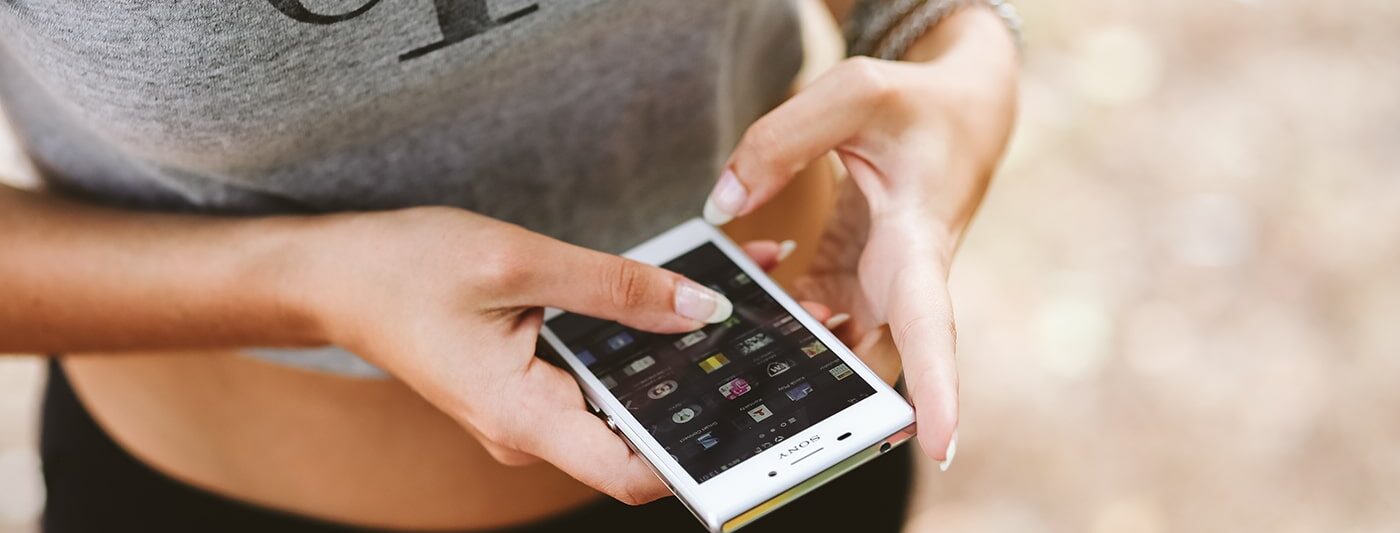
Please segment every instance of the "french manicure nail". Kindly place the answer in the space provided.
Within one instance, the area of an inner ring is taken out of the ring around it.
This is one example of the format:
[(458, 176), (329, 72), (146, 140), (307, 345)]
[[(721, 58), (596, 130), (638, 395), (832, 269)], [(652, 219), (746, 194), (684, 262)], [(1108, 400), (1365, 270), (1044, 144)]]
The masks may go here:
[(829, 318), (824, 325), (830, 330), (834, 330), (848, 321), (852, 317), (847, 313), (840, 313)]
[(733, 305), (726, 297), (706, 287), (701, 286), (691, 281), (686, 280), (679, 282), (675, 291), (674, 306), (676, 313), (686, 318), (706, 323), (717, 323), (726, 320), (732, 315)]
[(748, 192), (731, 169), (726, 169), (718, 181), (715, 187), (706, 201), (703, 212), (704, 219), (710, 224), (718, 226), (727, 223), (733, 219), (744, 206), (748, 198)]
[(788, 258), (795, 250), (797, 243), (793, 240), (785, 240), (780, 243), (779, 251), (776, 259), (780, 262)]
[(954, 460), (956, 454), (958, 435), (956, 429), (952, 436), (948, 447), (945, 453), (945, 458), (939, 465), (940, 471), (945, 472), (949, 469)]

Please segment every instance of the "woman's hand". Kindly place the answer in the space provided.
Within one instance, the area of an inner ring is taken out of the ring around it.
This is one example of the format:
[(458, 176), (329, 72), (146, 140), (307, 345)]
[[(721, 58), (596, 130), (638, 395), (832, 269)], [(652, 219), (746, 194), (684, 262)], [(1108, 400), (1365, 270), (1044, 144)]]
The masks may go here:
[[(901, 362), (917, 412), (922, 447), (930, 457), (947, 462), (951, 458), (957, 424), (957, 375), (954, 356), (955, 328), (946, 283), (950, 260), (1006, 143), (1013, 119), (1016, 65), (1013, 43), (995, 15), (983, 9), (967, 9), (950, 18), (911, 50), (911, 59), (931, 59), (928, 63), (895, 62), (861, 58), (848, 59), (751, 126), (734, 151), (705, 208), (706, 218), (716, 225), (746, 214), (773, 198), (802, 168), (831, 151), (841, 159), (849, 173), (811, 271), (798, 282), (799, 298), (817, 301), (852, 317), (834, 329), (885, 377), (896, 375)], [(880, 326), (887, 323), (897, 352), (879, 349)]]
[(317, 243), (298, 264), (305, 264), (302, 299), (311, 300), (330, 341), (364, 356), (396, 376), (475, 434), (494, 457), (506, 464), (525, 464), (541, 458), (598, 490), (629, 504), (644, 503), (669, 493), (645, 463), (587, 407), (575, 381), (568, 373), (533, 356), (545, 306), (617, 321), (642, 330), (665, 333), (684, 332), (727, 319), (733, 309), (727, 298), (670, 271), (560, 242), (483, 216), (447, 208), (421, 208), (394, 212), (329, 216)]

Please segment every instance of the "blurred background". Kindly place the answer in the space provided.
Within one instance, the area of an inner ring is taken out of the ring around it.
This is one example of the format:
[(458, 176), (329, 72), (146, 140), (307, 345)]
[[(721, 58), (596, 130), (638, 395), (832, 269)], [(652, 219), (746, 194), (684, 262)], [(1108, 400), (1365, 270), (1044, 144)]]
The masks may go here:
[[(1238, 531), (1400, 531), (1400, 305), (1400, 3), (1387, 0), (1156, 2), (1141, 0), (1020, 1), (1028, 25), (1021, 118), (1008, 158), (956, 262), (952, 282), (959, 324), (963, 409), (958, 460), (947, 474), (925, 468), (910, 528), (920, 531), (1099, 532)], [(0, 357), (0, 533), (32, 531), (43, 503), (34, 429), (42, 370), (37, 358)], [(7, 137), (0, 136), (0, 175), (24, 176), (23, 163)]]

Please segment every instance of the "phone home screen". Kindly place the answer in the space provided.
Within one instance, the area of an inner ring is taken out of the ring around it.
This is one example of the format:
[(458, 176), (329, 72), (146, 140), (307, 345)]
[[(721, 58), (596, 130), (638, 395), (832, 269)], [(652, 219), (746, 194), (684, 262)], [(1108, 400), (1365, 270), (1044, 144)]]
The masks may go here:
[(547, 325), (697, 482), (703, 482), (872, 394), (874, 390), (712, 243), (707, 243), (662, 266), (723, 292), (735, 305), (731, 319), (687, 334), (663, 335), (644, 333), (612, 322), (566, 313), (551, 320)]

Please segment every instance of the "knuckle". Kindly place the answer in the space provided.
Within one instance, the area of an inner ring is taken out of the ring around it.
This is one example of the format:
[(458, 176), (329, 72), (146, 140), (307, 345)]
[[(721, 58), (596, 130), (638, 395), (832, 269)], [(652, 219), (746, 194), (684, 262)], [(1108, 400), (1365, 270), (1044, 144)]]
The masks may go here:
[(638, 307), (645, 303), (647, 295), (646, 273), (642, 264), (626, 259), (622, 259), (613, 262), (608, 275), (610, 279), (608, 291), (611, 303), (619, 309), (630, 309)]
[(493, 244), (477, 253), (475, 260), (478, 272), (485, 287), (500, 294), (519, 290), (528, 283), (529, 273), (522, 258), (523, 254), (512, 237), (508, 235), (503, 238), (490, 240)]
[(874, 103), (885, 103), (891, 100), (897, 95), (884, 63), (876, 59), (865, 57), (856, 57), (845, 60), (841, 65), (843, 75), (849, 84)]
[(496, 461), (506, 466), (517, 467), (527, 466), (538, 463), (539, 459), (524, 453), (506, 448), (497, 446), (488, 447), (488, 451)]
[(614, 485), (610, 493), (619, 501), (630, 506), (638, 506), (649, 502), (651, 499), (646, 497), (633, 483), (621, 482)]
[(557, 409), (561, 407), (573, 408), (585, 406), (582, 393), (575, 379), (562, 369), (545, 364), (539, 364), (540, 371), (535, 373), (535, 377), (533, 381), (528, 387), (548, 409)]
[(486, 421), (475, 424), (477, 430), (489, 450), (504, 449), (519, 449), (514, 445), (518, 439), (513, 432), (509, 430), (506, 424), (498, 421)]
[(603, 485), (597, 488), (620, 502), (632, 506), (639, 506), (655, 500), (663, 496), (666, 492), (659, 482), (651, 473), (643, 474), (620, 475), (609, 478)]
[(893, 332), (893, 338), (898, 346), (907, 346), (916, 341), (921, 336), (932, 330), (929, 328), (938, 328), (941, 321), (930, 315), (921, 315), (913, 318), (904, 324), (897, 330)]
[(480, 442), (482, 446), (494, 460), (499, 463), (506, 464), (511, 460), (513, 454), (504, 447), (483, 437)]
[(630, 488), (625, 476), (620, 475), (597, 478), (589, 484), (596, 490), (622, 503), (633, 506), (638, 505), (635, 492)]
[(752, 169), (765, 174), (777, 173), (782, 171), (781, 146), (781, 136), (778, 128), (770, 119), (760, 119), (747, 130), (741, 142), (747, 148), (746, 152)]

